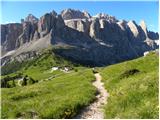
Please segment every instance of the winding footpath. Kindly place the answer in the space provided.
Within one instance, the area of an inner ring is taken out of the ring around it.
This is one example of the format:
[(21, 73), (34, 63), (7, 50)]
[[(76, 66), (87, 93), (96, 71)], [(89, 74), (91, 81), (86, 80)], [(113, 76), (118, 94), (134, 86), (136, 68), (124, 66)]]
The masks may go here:
[(97, 88), (98, 92), (98, 94), (96, 96), (97, 100), (89, 105), (89, 106), (83, 109), (80, 114), (75, 117), (75, 119), (104, 119), (104, 114), (103, 114), (104, 112), (102, 108), (106, 102), (109, 95), (105, 89), (102, 82), (101, 83), (102, 78), (100, 74), (99, 73), (95, 73), (97, 74), (94, 74), (96, 79), (93, 83), (93, 85)]

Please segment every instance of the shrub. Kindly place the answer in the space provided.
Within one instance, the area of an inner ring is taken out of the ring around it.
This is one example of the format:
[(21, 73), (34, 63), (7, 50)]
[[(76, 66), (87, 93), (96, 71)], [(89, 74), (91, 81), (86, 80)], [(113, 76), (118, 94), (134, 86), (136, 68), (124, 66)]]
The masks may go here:
[(29, 79), (27, 81), (27, 85), (30, 85), (35, 83), (35, 80), (33, 78), (29, 77)]
[(12, 87), (16, 87), (15, 80), (12, 80)]
[(9, 77), (5, 77), (7, 78), (1, 79), (1, 88), (9, 88), (10, 86), (8, 82)]
[(78, 69), (76, 68), (73, 70), (76, 72), (78, 72)]
[(126, 77), (127, 78), (132, 75), (136, 74), (140, 72), (138, 69), (130, 69), (128, 70), (127, 70), (120, 75), (120, 78), (125, 78)]

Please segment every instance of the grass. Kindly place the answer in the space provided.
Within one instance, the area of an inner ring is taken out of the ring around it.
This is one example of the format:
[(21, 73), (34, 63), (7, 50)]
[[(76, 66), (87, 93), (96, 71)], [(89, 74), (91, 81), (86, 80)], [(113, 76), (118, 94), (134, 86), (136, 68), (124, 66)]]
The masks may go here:
[(143, 119), (153, 119), (151, 118), (157, 119), (159, 118), (158, 97), (158, 66), (158, 56), (153, 53), (152, 53), (144, 57), (129, 61), (103, 68), (99, 70), (103, 78), (103, 82), (105, 83), (105, 87), (109, 93), (110, 95), (108, 99), (107, 105), (104, 107), (105, 111), (105, 118), (123, 118), (128, 119), (126, 118)]
[(96, 91), (95, 87), (92, 86), (91, 81), (95, 79), (94, 78), (91, 70), (87, 69), (84, 73), (83, 71), (75, 72), (54, 78), (52, 80), (43, 82), (23, 87), (7, 88), (2, 88), (2, 118), (51, 118), (71, 118), (78, 113), (78, 112), (82, 107), (86, 106), (95, 99), (95, 95)]
[(56, 71), (51, 72), (51, 69), (45, 70), (42, 69), (37, 67), (30, 67), (30, 68), (23, 72), (25, 74), (29, 76), (32, 76), (33, 79), (38, 80), (42, 80), (50, 77), (57, 74), (63, 74), (63, 72), (58, 70)]
[[(24, 86), (21, 87), (17, 85), (17, 80), (15, 80), (16, 87), (10, 88), (2, 88), (1, 90), (2, 94), (1, 99), (1, 118), (5, 119), (6, 118), (44, 118), (48, 119), (57, 118), (71, 118), (77, 114), (80, 110), (82, 108), (90, 104), (94, 100), (97, 98), (95, 96), (96, 92), (96, 88), (92, 84), (92, 80), (95, 79), (91, 70), (75, 64), (61, 57), (56, 55), (50, 50), (47, 50), (39, 56), (31, 60), (23, 62), (16, 70), (12, 70), (16, 64), (9, 64), (4, 70), (6, 74), (0, 77), (3, 78), (9, 76), (11, 77), (23, 72), (23, 76), (27, 75), (35, 80), (39, 80), (39, 82), (35, 84)], [(51, 68), (54, 66), (62, 67), (67, 66), (75, 68), (68, 73), (58, 70), (51, 72)], [(9, 83), (11, 86), (13, 81), (9, 81)], [(55, 79), (50, 77), (55, 76)], [(20, 64), (22, 63), (17, 63)]]
[[(38, 56), (31, 60), (24, 61), (22, 62), (14, 61), (7, 65), (2, 67), (2, 73), (1, 79), (7, 76), (13, 76), (19, 73), (24, 73), (22, 74), (27, 75), (31, 77), (36, 80), (40, 80), (45, 79), (57, 74), (63, 74), (63, 72), (59, 70), (51, 72), (51, 68), (54, 66), (62, 67), (67, 66), (73, 67), (74, 69), (75, 65), (77, 67), (79, 66), (80, 68), (80, 65), (77, 65), (57, 55), (52, 52), (52, 49), (48, 49), (50, 50), (45, 50)], [(18, 65), (18, 67), (16, 66), (14, 65)]]
[[(15, 76), (19, 72), (32, 78), (39, 81), (38, 83), (21, 87), (17, 86), (12, 88), (2, 88), (1, 105), (1, 118), (44, 118), (48, 119), (57, 118), (72, 118), (84, 107), (90, 104), (95, 99), (96, 89), (92, 84), (92, 80), (95, 79), (93, 75), (92, 70), (70, 62), (56, 55), (52, 52), (47, 50), (35, 59), (25, 62), (17, 68), (14, 72), (9, 70), (13, 69), (15, 64), (7, 66), (9, 69), (5, 68), (4, 71), (9, 74), (1, 76), (2, 79), (6, 76)], [(102, 76), (105, 87), (110, 95), (104, 108), (105, 110), (105, 118), (138, 118), (136, 119), (145, 118), (149, 119), (154, 118), (158, 118), (159, 113), (158, 102), (158, 57), (153, 53), (148, 54), (150, 55), (133, 60), (101, 68), (96, 68), (95, 71), (99, 71)], [(65, 73), (58, 70), (51, 73), (51, 68), (54, 66), (58, 66), (60, 67), (69, 66), (75, 68), (69, 73)], [(45, 80), (49, 77), (58, 75), (50, 80)], [(12, 84), (12, 81), (9, 82)], [(14, 82), (17, 84), (17, 81)]]

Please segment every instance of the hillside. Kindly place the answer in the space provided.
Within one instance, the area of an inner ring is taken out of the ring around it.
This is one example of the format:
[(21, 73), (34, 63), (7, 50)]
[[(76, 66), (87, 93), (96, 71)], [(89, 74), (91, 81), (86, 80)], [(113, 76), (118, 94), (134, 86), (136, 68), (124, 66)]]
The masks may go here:
[[(2, 118), (73, 118), (78, 115), (80, 111), (84, 109), (85, 106), (92, 105), (91, 102), (96, 102), (96, 95), (99, 95), (97, 89), (91, 84), (95, 79), (92, 72), (91, 68), (83, 67), (70, 62), (62, 58), (59, 60), (54, 54), (50, 54), (51, 50), (47, 51), (35, 60), (31, 60), (29, 65), (27, 64), (16, 72), (3, 76), (2, 75), (2, 79), (6, 77), (6, 76), (10, 76), (11, 78), (20, 72), (23, 73), (23, 77), (26, 75), (34, 80), (37, 80), (37, 82), (30, 84), (19, 86), (17, 81), (20, 79), (15, 79), (15, 86), (13, 86), (13, 82), (12, 80), (8, 82), (10, 88), (2, 88)], [(106, 89), (109, 94), (109, 96), (104, 107), (105, 113), (104, 111), (105, 118), (158, 118), (158, 56), (153, 52), (147, 55), (147, 56), (117, 64), (106, 67), (101, 67), (97, 68), (97, 69), (102, 77), (102, 81)], [(73, 68), (67, 72), (61, 71), (60, 69), (51, 72), (51, 66), (69, 66)], [(99, 97), (98, 100), (102, 100)]]
[(103, 81), (108, 92), (109, 92), (110, 96), (105, 107), (105, 112), (106, 118), (120, 118), (149, 119), (157, 119), (159, 118), (158, 97), (159, 81), (158, 72), (159, 60), (157, 54), (153, 53), (151, 53), (145, 57), (143, 57), (133, 60), (109, 66), (101, 69), (100, 72), (103, 78)]
[[(74, 116), (84, 107), (88, 105), (95, 100), (96, 88), (92, 86), (92, 82), (95, 79), (90, 69), (64, 59), (60, 56), (55, 55), (53, 51), (56, 49), (46, 49), (45, 51), (41, 52), (41, 54), (36, 57), (32, 59), (20, 62), (14, 61), (9, 64), (2, 69), (2, 71), (7, 71), (5, 75), (1, 76), (2, 106), (1, 118), (59, 118), (70, 118)], [(24, 80), (25, 77), (27, 80), (26, 84), (19, 84), (19, 81)], [(60, 68), (56, 70), (52, 70), (52, 67)], [(69, 69), (68, 71), (65, 71), (65, 67)], [(7, 85), (3, 86), (5, 80)], [(21, 73), (23, 75), (18, 75)]]
[[(74, 63), (67, 60), (60, 56), (55, 54), (54, 51), (57, 49), (55, 48), (49, 48), (44, 50), (38, 53), (41, 53), (37, 55), (36, 56), (29, 59), (21, 60), (14, 60), (9, 63), (9, 64), (2, 66), (1, 67), (1, 73), (2, 77), (6, 76), (10, 74), (15, 74), (22, 73), (26, 74), (25, 73), (29, 75), (32, 74), (31, 76), (34, 77), (34, 75), (36, 75), (40, 77), (39, 78), (35, 77), (35, 79), (38, 79), (42, 77), (40, 76), (46, 77), (45, 76), (49, 77), (49, 74), (48, 75), (46, 73), (50, 73), (52, 67), (60, 67), (64, 68), (66, 66), (70, 66), (72, 69), (75, 66), (80, 66), (80, 64)], [(41, 76), (38, 74), (41, 73)], [(46, 72), (43, 72), (44, 71)]]
[(95, 99), (94, 95), (96, 91), (94, 87), (92, 86), (91, 81), (94, 79), (90, 70), (85, 70), (85, 72), (75, 72), (57, 77), (47, 81), (43, 81), (35, 84), (22, 87), (6, 88), (2, 88), (2, 118), (49, 118), (69, 118), (75, 115), (80, 109), (81, 108), (87, 105)]

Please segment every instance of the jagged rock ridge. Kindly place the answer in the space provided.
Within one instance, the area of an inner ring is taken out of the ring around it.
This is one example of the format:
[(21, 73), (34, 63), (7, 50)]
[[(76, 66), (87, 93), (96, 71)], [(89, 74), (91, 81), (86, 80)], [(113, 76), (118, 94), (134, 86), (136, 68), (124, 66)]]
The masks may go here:
[(159, 48), (155, 41), (159, 39), (159, 34), (154, 32), (148, 31), (144, 21), (142, 21), (139, 26), (135, 21), (124, 21), (126, 20), (118, 21), (115, 17), (102, 13), (98, 14), (95, 16), (91, 16), (88, 12), (70, 9), (66, 9), (61, 12), (61, 14), (58, 14), (54, 11), (47, 13), (38, 19), (30, 13), (25, 20), (24, 19), (20, 25), (19, 23), (11, 24), (1, 25), (2, 59), (16, 58), (16, 56), (23, 53), (23, 57), (25, 52), (38, 51), (45, 48), (49, 46), (70, 46), (70, 49), (66, 50), (56, 50), (57, 54), (72, 60), (85, 64), (89, 64), (97, 66), (101, 66), (115, 63), (126, 60), (135, 58), (141, 56), (146, 51), (153, 50)]

